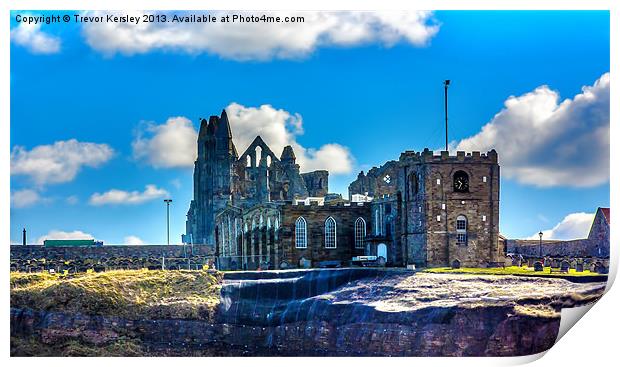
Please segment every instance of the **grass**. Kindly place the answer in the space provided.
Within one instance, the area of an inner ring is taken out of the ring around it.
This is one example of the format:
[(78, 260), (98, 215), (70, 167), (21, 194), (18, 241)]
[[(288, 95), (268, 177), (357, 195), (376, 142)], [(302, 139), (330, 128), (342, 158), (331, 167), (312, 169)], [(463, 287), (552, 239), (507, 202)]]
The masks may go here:
[(92, 272), (73, 274), (25, 273), (12, 272), (10, 276), (10, 293), (11, 307), (28, 308), (38, 310), (77, 313), (92, 315), (117, 316), (129, 319), (155, 319), (168, 318), (209, 320), (219, 302), (221, 273), (207, 270), (198, 271), (126, 270), (118, 270), (98, 273)]
[(534, 267), (528, 267), (511, 266), (503, 268), (463, 268), (455, 269), (447, 267), (426, 269), (422, 272), (435, 273), (473, 274), (490, 275), (517, 275), (546, 276), (571, 277), (594, 276), (601, 275), (585, 269), (583, 272), (578, 272), (574, 269), (569, 269), (569, 273), (551, 272), (551, 267), (544, 267), (542, 271), (534, 271)]

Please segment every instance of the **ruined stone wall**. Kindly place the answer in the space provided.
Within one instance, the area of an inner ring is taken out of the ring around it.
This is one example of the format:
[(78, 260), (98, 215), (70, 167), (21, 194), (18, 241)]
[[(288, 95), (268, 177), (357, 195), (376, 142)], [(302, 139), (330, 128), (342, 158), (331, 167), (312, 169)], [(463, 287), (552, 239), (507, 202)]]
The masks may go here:
[(372, 167), (365, 175), (363, 171), (359, 173), (357, 179), (349, 185), (349, 200), (353, 194), (367, 194), (373, 197), (380, 197), (384, 195), (394, 195), (399, 185), (398, 178), (399, 166), (397, 161), (389, 161), (379, 167)]
[[(340, 261), (344, 266), (353, 256), (364, 255), (364, 249), (355, 249), (354, 225), (357, 218), (362, 217), (367, 223), (366, 233), (371, 233), (370, 205), (353, 205), (347, 206), (341, 204), (333, 206), (329, 205), (320, 206), (313, 204), (311, 205), (286, 205), (282, 207), (282, 222), (280, 230), (282, 254), (282, 260), (295, 267), (299, 266), (299, 260), (303, 258), (310, 261), (312, 266), (316, 266), (323, 261)], [(301, 215), (307, 222), (307, 248), (295, 248), (295, 222)], [(336, 222), (336, 231), (337, 237), (335, 249), (325, 248), (325, 222), (330, 215)]]
[(305, 184), (308, 190), (308, 195), (312, 197), (325, 197), (328, 193), (328, 182), (329, 172), (325, 170), (318, 170), (312, 172), (302, 173), (301, 175), (305, 182)]

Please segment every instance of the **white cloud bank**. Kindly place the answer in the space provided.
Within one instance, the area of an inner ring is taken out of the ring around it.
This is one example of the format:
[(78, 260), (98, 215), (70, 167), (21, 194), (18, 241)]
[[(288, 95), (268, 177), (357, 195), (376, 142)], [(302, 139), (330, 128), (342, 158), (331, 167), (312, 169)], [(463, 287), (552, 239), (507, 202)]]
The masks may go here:
[(197, 139), (198, 135), (190, 120), (184, 117), (171, 117), (162, 125), (157, 125), (153, 123), (147, 123), (140, 126), (137, 132), (137, 136), (132, 143), (134, 159), (143, 160), (157, 168), (186, 167), (192, 167), (197, 154)]
[(11, 208), (22, 208), (29, 207), (42, 201), (41, 196), (35, 190), (27, 189), (18, 190), (11, 192), (10, 198), (11, 202)]
[(517, 97), (512, 96), (505, 101), (505, 108), (501, 111), (474, 136), (464, 139), (456, 144), (456, 150), (476, 150), (485, 151), (495, 148), (498, 154), (504, 177), (513, 178), (522, 183), (543, 187), (563, 186), (580, 187), (590, 187), (602, 184), (609, 180), (610, 148), (610, 114), (609, 110), (610, 74), (605, 72), (592, 86), (586, 86), (572, 99), (567, 99), (559, 103), (560, 95), (546, 86), (538, 87), (533, 91)]
[(110, 205), (127, 205), (138, 204), (164, 197), (169, 196), (169, 194), (165, 189), (158, 188), (154, 185), (146, 185), (144, 192), (136, 191), (126, 191), (113, 189), (103, 193), (95, 193), (90, 197), (89, 202), (90, 204), (95, 206)]
[[(551, 229), (543, 230), (543, 239), (547, 239), (566, 240), (587, 238), (595, 215), (594, 213), (588, 213), (580, 212), (578, 213), (572, 213), (568, 215), (559, 223)], [(529, 237), (529, 239), (539, 239), (539, 234), (537, 233)]]
[(113, 156), (114, 152), (112, 148), (105, 144), (99, 144), (87, 142), (82, 142), (73, 139), (65, 141), (58, 141), (51, 145), (39, 145), (29, 151), (20, 146), (15, 146), (11, 153), (10, 159), (11, 175), (27, 175), (38, 185), (61, 183), (72, 181), (83, 166), (97, 167), (108, 161)]
[[(424, 46), (439, 31), (439, 26), (433, 18), (432, 12), (425, 11), (371, 12), (252, 12), (242, 12), (219, 11), (208, 13), (219, 18), (217, 23), (188, 23), (156, 22), (135, 24), (106, 22), (84, 24), (83, 35), (88, 45), (94, 49), (107, 55), (118, 53), (129, 55), (146, 53), (154, 50), (177, 51), (192, 54), (205, 53), (216, 54), (223, 58), (241, 61), (298, 58), (309, 54), (319, 47), (349, 47), (366, 44), (378, 44), (389, 47), (399, 42), (405, 42), (415, 46)], [(222, 16), (235, 14), (279, 16), (282, 20), (286, 17), (304, 16), (304, 23), (242, 23), (238, 22), (223, 23), (219, 21)], [(94, 16), (110, 14), (105, 12), (88, 12), (84, 15)], [(158, 12), (166, 15), (171, 21), (173, 13)]]
[(47, 234), (38, 238), (36, 242), (38, 244), (43, 244), (44, 240), (58, 240), (63, 239), (61, 240), (72, 239), (93, 239), (94, 237), (93, 235), (77, 230), (71, 232), (67, 232), (58, 230), (52, 230)]
[(41, 24), (36, 24), (20, 23), (18, 26), (11, 30), (10, 35), (12, 41), (16, 44), (24, 47), (34, 54), (51, 54), (58, 53), (60, 50), (61, 43), (59, 38), (45, 33), (41, 31)]
[[(293, 114), (282, 109), (276, 109), (270, 105), (263, 105), (259, 107), (248, 107), (232, 102), (226, 109), (233, 132), (233, 140), (240, 156), (256, 137), (260, 135), (278, 157), (286, 145), (291, 145), (296, 153), (297, 161), (303, 172), (321, 169), (329, 170), (331, 174), (346, 174), (352, 171), (354, 159), (348, 148), (338, 144), (326, 144), (318, 148), (306, 148), (297, 142), (297, 137), (303, 134), (303, 120), (299, 114)], [(175, 117), (170, 119), (163, 125), (147, 124), (139, 132), (137, 137), (132, 144), (135, 159), (140, 159), (156, 167), (193, 167), (197, 154), (197, 133), (190, 121), (183, 117)]]
[(303, 120), (300, 114), (293, 114), (282, 109), (276, 109), (270, 105), (263, 105), (259, 107), (248, 107), (232, 102), (226, 109), (233, 132), (233, 139), (240, 155), (245, 151), (258, 134), (279, 158), (285, 146), (289, 145), (293, 147), (297, 160), (303, 172), (321, 169), (329, 170), (331, 174), (342, 174), (351, 173), (353, 166), (353, 157), (348, 148), (338, 144), (326, 144), (317, 149), (304, 147), (297, 142), (297, 137), (303, 134)]
[(124, 237), (124, 243), (130, 245), (142, 245), (144, 244), (143, 240), (136, 236), (131, 235), (129, 236)]

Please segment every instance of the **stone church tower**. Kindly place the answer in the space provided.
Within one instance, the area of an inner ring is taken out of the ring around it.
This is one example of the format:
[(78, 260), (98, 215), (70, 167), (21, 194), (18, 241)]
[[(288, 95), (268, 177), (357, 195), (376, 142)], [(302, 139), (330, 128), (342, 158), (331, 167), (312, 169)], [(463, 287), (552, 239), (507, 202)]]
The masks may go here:
[(198, 140), (198, 157), (195, 162), (194, 173), (194, 199), (190, 204), (186, 232), (192, 234), (192, 242), (198, 244), (214, 244), (215, 213), (226, 208), (227, 203), (231, 200), (232, 189), (233, 165), (238, 160), (238, 155), (232, 139), (230, 124), (225, 110), (223, 110), (220, 117), (216, 116), (211, 116), (208, 121), (202, 118)]
[(401, 170), (399, 180), (400, 201), (401, 205), (402, 242), (408, 263), (429, 267), (450, 266), (484, 267), (490, 263), (499, 262), (502, 251), (498, 240), (499, 232), (499, 195), (500, 173), (496, 151), (492, 150), (485, 154), (478, 152), (467, 153), (459, 151), (456, 156), (450, 156), (448, 151), (442, 151), (440, 155), (434, 155), (432, 151), (426, 149), (422, 152), (403, 152), (400, 157)]

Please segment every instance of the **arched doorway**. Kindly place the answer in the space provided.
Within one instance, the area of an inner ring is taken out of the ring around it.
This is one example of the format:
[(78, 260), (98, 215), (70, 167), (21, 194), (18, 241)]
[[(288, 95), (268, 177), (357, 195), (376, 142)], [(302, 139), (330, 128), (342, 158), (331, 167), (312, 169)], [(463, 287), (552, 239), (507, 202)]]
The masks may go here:
[(384, 243), (380, 243), (377, 247), (377, 257), (382, 257), (387, 260), (387, 247)]

